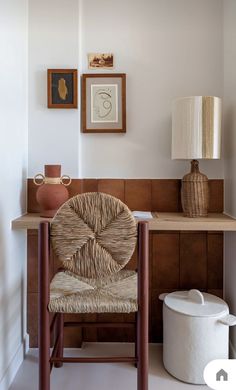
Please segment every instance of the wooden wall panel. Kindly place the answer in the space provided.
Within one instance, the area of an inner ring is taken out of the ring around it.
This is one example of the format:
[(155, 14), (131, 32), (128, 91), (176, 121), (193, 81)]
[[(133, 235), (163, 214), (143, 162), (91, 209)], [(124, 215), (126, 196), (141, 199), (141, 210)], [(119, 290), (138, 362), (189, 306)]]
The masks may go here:
[(97, 192), (98, 190), (98, 180), (96, 179), (83, 179), (82, 182), (81, 186), (82, 190), (82, 193), (89, 192)]
[(150, 211), (151, 209), (151, 180), (145, 179), (127, 179), (129, 180), (125, 180), (125, 202), (127, 205), (131, 210), (135, 210)]
[(28, 293), (27, 296), (27, 332), (29, 335), (29, 346), (32, 348), (36, 348), (38, 345), (38, 293)]
[(33, 183), (33, 179), (28, 179), (27, 184), (27, 211), (30, 213), (36, 212), (40, 212), (40, 208), (37, 202), (36, 198), (36, 194), (38, 187)]
[(202, 289), (207, 289), (207, 233), (203, 232), (199, 233), (185, 233), (181, 232), (180, 235), (180, 289), (189, 289), (193, 288)]
[[(112, 328), (98, 328), (97, 331), (98, 337), (97, 335), (97, 340), (101, 342), (128, 342), (128, 341), (132, 342), (134, 341), (135, 333), (133, 329), (123, 328), (116, 328), (118, 329)], [(103, 313), (105, 314), (99, 314), (98, 317), (98, 321), (101, 322), (134, 322), (134, 315), (133, 313), (127, 314), (119, 314), (115, 313), (113, 314), (107, 313)]]
[(125, 180), (117, 179), (99, 179), (98, 182), (98, 191), (101, 192), (107, 193), (113, 196), (114, 196), (124, 202), (125, 200)]
[(223, 180), (213, 179), (209, 181), (209, 212), (222, 213), (224, 210), (224, 184)]
[[(95, 328), (82, 328), (82, 340), (85, 341), (94, 342), (98, 341), (97, 329)], [(84, 314), (81, 316), (81, 320), (85, 322), (96, 322), (98, 321), (97, 314)]]
[(209, 289), (208, 288), (207, 293), (215, 295), (223, 299), (223, 289)]
[[(82, 329), (80, 328), (72, 327), (70, 328), (65, 328), (64, 333), (64, 346), (70, 348), (80, 348), (82, 343)], [(66, 314), (64, 318), (65, 318), (65, 321), (71, 322), (75, 321), (79, 321), (83, 320), (80, 318), (83, 316), (76, 314)]]
[[(180, 193), (181, 183), (181, 179), (96, 179), (73, 179), (71, 184), (68, 188), (69, 194), (70, 197), (83, 192), (95, 192), (99, 191), (108, 193), (116, 196), (123, 201), (133, 210), (137, 210), (167, 212), (175, 212), (182, 211)], [(214, 179), (209, 181), (210, 199), (209, 212), (223, 212), (223, 180), (219, 179)], [(32, 179), (28, 179), (28, 212), (39, 212), (39, 207), (36, 200), (36, 192), (38, 187), (35, 186)]]
[(222, 263), (223, 255), (223, 233), (210, 233), (212, 234), (208, 234), (208, 254), (207, 277), (207, 288), (210, 289), (222, 289), (223, 281), (223, 261)]
[(180, 188), (181, 182), (177, 179), (157, 179), (152, 181), (152, 204), (151, 209), (152, 211), (167, 212), (176, 212), (180, 211), (181, 207), (180, 192)]
[(152, 285), (157, 289), (179, 289), (180, 260), (179, 251), (179, 233), (170, 233), (153, 233), (153, 247), (152, 251), (154, 259), (152, 269)]
[(71, 184), (68, 186), (67, 187), (69, 194), (69, 198), (70, 198), (78, 194), (82, 193), (82, 180), (80, 179), (72, 179)]
[(38, 245), (38, 234), (37, 230), (28, 230), (27, 235), (27, 253), (28, 257), (27, 266), (27, 292), (30, 293), (37, 293), (38, 291), (38, 249), (37, 251)]
[[(28, 230), (27, 235), (27, 253), (28, 257), (27, 268), (27, 292), (30, 293), (37, 293), (38, 291), (38, 231), (36, 230)], [(54, 267), (54, 258), (50, 258), (50, 278), (52, 279), (53, 275), (54, 275), (57, 268)]]

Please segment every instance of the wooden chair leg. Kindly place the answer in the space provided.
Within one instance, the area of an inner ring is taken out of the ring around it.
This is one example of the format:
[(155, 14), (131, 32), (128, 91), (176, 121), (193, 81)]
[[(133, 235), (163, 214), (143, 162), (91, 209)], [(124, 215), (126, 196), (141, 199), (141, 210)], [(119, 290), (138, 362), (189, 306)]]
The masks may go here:
[(49, 296), (49, 245), (48, 241), (49, 233), (49, 223), (41, 223), (39, 230), (39, 390), (50, 390), (50, 321), (48, 308)]
[[(56, 357), (63, 357), (63, 353), (64, 335), (64, 316), (61, 312), (58, 316), (56, 330), (56, 338), (59, 337), (59, 341), (58, 348), (57, 352)], [(59, 368), (63, 366), (63, 363), (61, 362), (56, 362), (58, 363), (54, 363), (54, 367)]]
[(49, 363), (50, 357), (50, 334), (49, 317), (48, 319), (48, 324), (45, 323), (45, 321), (42, 321), (40, 325), (39, 336), (39, 390), (50, 390), (50, 361)]
[(148, 350), (148, 336), (147, 321), (143, 318), (142, 317), (142, 313), (138, 312), (138, 337), (137, 344), (138, 354), (137, 375), (137, 382), (138, 384), (137, 389), (140, 390), (148, 390), (148, 371), (149, 367)]
[[(137, 311), (135, 314), (135, 357), (137, 360), (138, 356), (138, 339), (137, 324)], [(137, 363), (134, 364), (137, 369)]]
[(138, 358), (137, 381), (137, 386), (138, 390), (148, 390), (148, 376), (149, 362), (148, 353), (149, 355), (148, 346), (148, 320), (149, 312), (148, 314), (149, 298), (148, 294), (149, 288), (149, 276), (148, 269), (149, 271), (148, 254), (148, 223), (143, 221), (138, 223), (138, 300), (139, 306), (137, 316), (137, 344)]

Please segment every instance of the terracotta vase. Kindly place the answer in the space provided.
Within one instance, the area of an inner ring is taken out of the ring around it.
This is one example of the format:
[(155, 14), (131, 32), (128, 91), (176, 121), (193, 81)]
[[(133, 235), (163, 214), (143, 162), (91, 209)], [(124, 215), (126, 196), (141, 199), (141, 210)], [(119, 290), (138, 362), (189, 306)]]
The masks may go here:
[[(59, 208), (69, 197), (68, 191), (66, 186), (70, 185), (71, 181), (70, 177), (66, 175), (61, 176), (61, 165), (45, 165), (44, 167), (45, 175), (41, 174), (37, 174), (34, 178), (35, 185), (39, 186), (36, 194), (36, 198), (41, 210), (40, 216), (45, 217), (53, 217)], [(68, 182), (64, 182), (65, 179)]]

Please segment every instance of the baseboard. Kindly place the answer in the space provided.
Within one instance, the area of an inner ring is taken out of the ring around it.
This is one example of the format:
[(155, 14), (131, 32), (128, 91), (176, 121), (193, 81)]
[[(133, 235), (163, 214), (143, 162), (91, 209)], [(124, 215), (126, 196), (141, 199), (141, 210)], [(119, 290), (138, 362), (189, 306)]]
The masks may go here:
[(0, 390), (8, 390), (13, 381), (18, 370), (24, 359), (25, 353), (27, 352), (29, 343), (27, 335), (25, 338), (25, 340), (21, 343), (12, 359), (9, 364), (0, 382)]
[(236, 359), (236, 350), (231, 341), (229, 343), (229, 355), (231, 359)]
[(29, 334), (27, 333), (25, 337), (24, 344), (24, 353), (27, 354), (30, 348), (29, 347)]

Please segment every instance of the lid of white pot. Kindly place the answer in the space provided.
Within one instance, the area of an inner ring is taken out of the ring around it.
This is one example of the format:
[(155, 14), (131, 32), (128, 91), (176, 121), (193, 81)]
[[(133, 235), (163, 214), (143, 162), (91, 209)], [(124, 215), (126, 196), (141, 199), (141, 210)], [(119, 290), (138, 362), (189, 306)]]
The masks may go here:
[(228, 313), (228, 305), (223, 300), (216, 296), (206, 293), (202, 293), (198, 290), (191, 290), (189, 291), (181, 291), (170, 293), (165, 296), (164, 301), (167, 307), (175, 311), (186, 315), (193, 316), (204, 317), (215, 316), (219, 316)]

